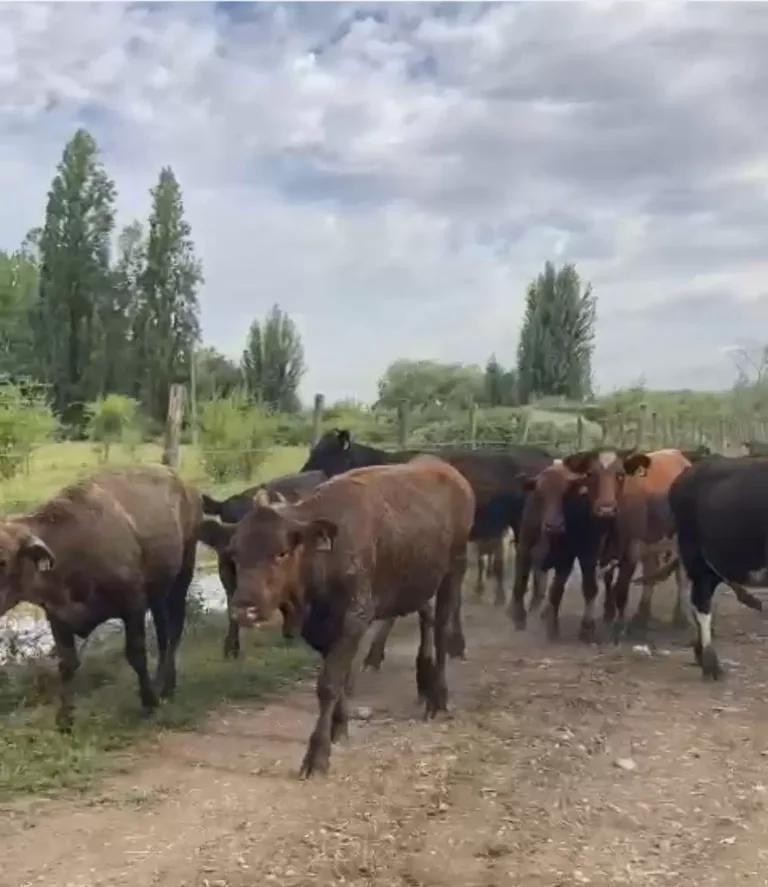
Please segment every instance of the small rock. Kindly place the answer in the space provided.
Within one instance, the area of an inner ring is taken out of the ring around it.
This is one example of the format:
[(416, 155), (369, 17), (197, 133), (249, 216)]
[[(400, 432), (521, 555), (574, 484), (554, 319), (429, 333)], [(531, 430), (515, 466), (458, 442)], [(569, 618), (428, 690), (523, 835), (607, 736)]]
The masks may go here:
[(355, 719), (363, 721), (367, 721), (371, 719), (373, 715), (373, 708), (366, 706), (358, 706), (353, 715)]
[(633, 759), (629, 758), (620, 758), (615, 761), (615, 766), (625, 771), (629, 772), (633, 771), (637, 769), (637, 764)]
[(652, 657), (652, 652), (650, 646), (647, 644), (637, 644), (632, 646), (632, 651), (636, 656), (647, 657)]

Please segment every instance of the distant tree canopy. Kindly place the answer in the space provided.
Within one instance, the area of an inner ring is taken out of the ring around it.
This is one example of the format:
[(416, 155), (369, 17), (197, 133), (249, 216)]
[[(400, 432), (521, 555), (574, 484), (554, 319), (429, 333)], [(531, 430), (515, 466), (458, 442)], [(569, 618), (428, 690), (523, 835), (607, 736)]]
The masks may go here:
[(530, 283), (526, 295), (526, 306), (519, 340), (517, 366), (519, 400), (525, 403), (535, 397), (558, 396), (573, 400), (588, 398), (592, 391), (592, 359), (596, 319), (596, 301), (590, 285), (583, 286), (574, 266), (567, 264), (558, 270), (548, 261), (542, 274)]

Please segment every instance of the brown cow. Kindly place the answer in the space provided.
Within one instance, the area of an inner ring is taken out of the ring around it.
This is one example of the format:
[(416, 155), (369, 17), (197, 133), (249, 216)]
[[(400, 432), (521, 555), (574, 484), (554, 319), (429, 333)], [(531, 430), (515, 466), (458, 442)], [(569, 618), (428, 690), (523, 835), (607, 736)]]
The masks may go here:
[[(458, 471), (436, 457), (421, 456), (406, 464), (362, 468), (334, 477), (301, 501), (281, 508), (255, 507), (235, 528), (229, 548), (237, 566), (237, 587), (232, 602), (233, 612), (243, 626), (269, 619), (281, 597), (290, 563), (297, 559), (305, 607), (302, 631), (305, 640), (325, 658), (317, 686), (320, 713), (299, 774), (307, 776), (328, 770), (332, 742), (347, 733), (347, 684), (358, 646), (371, 622), (419, 612), (421, 636), (416, 665), (417, 687), (429, 717), (446, 708), (445, 658), (450, 615), (460, 591), (467, 560), (466, 548), (474, 517), (475, 502), (471, 487)], [(431, 599), (437, 596), (433, 621)]]
[[(642, 563), (645, 580), (640, 604), (632, 622), (635, 627), (644, 630), (649, 623), (654, 585), (648, 580), (658, 569), (659, 551), (670, 548), (675, 532), (674, 524), (667, 500), (668, 491), (674, 479), (692, 464), (678, 449), (662, 449), (648, 453), (604, 449), (570, 455), (562, 461), (570, 470), (587, 478), (586, 488), (590, 498), (592, 513), (598, 519), (609, 519), (603, 538), (599, 561), (606, 566), (606, 595), (605, 622), (614, 622), (614, 638), (618, 641), (624, 629), (624, 617), (630, 583), (638, 562)], [(677, 569), (677, 597), (673, 621), (676, 626), (687, 623), (683, 606), (684, 575)], [(614, 584), (611, 576), (615, 567), (618, 571)]]
[[(87, 638), (95, 628), (111, 618), (122, 619), (125, 629), (125, 657), (138, 676), (140, 701), (147, 712), (157, 708), (160, 698), (171, 698), (176, 688), (175, 656), (183, 633), (187, 592), (194, 572), (197, 528), (203, 514), (200, 494), (186, 486), (172, 470), (159, 466), (105, 470), (70, 486), (32, 512), (0, 520), (0, 616), (24, 600), (41, 607), (46, 614), (55, 644), (61, 680), (61, 704), (56, 718), (60, 731), (71, 730), (74, 712), (72, 682), (79, 665), (74, 637)], [(149, 678), (145, 640), (145, 610), (152, 612), (158, 643), (157, 690)]]

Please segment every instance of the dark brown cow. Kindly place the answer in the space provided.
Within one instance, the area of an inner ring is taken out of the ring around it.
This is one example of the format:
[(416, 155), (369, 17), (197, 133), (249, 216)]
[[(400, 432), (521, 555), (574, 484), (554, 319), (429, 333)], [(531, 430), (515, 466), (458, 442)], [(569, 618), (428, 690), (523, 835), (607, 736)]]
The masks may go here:
[(477, 567), (475, 593), (476, 599), (480, 599), (484, 596), (486, 580), (489, 575), (493, 575), (496, 586), (495, 604), (500, 607), (505, 605), (504, 579), (506, 555), (510, 541), (510, 531), (508, 530), (497, 537), (474, 541), (473, 546), (477, 556)]
[[(79, 665), (74, 637), (87, 638), (95, 628), (111, 618), (121, 619), (125, 627), (125, 656), (138, 677), (140, 700), (145, 711), (156, 709), (160, 697), (172, 697), (176, 686), (175, 658), (184, 628), (186, 596), (194, 572), (197, 529), (203, 514), (200, 494), (186, 487), (172, 470), (159, 466), (102, 471), (65, 489), (34, 511), (0, 521), (0, 616), (24, 600), (41, 607), (47, 616), (55, 644), (61, 679), (61, 702), (56, 721), (62, 732), (71, 729), (74, 713), (72, 682)], [(159, 656), (156, 689), (149, 677), (145, 640), (145, 610), (150, 609), (156, 629)]]
[[(243, 626), (270, 619), (294, 563), (298, 563), (305, 608), (302, 631), (305, 640), (325, 658), (316, 686), (320, 711), (300, 772), (306, 776), (328, 770), (332, 742), (347, 732), (347, 684), (359, 644), (371, 622), (419, 612), (421, 636), (416, 665), (417, 687), (429, 717), (447, 706), (445, 667), (450, 615), (460, 591), (467, 560), (467, 544), (474, 517), (475, 502), (471, 487), (459, 472), (440, 459), (423, 455), (406, 464), (363, 468), (332, 478), (299, 503), (280, 508), (256, 507), (235, 528), (229, 548), (237, 566), (237, 586), (231, 608)], [(437, 595), (433, 621), (431, 600)]]

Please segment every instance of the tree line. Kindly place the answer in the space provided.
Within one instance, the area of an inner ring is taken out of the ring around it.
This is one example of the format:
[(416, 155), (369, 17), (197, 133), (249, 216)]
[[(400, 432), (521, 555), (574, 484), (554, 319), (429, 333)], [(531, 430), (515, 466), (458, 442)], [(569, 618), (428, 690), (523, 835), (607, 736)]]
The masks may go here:
[[(90, 405), (109, 396), (123, 396), (144, 416), (160, 422), (164, 418), (170, 384), (195, 382), (199, 401), (232, 394), (276, 413), (295, 413), (301, 409), (298, 390), (306, 368), (301, 338), (291, 318), (277, 305), (252, 323), (239, 362), (202, 343), (198, 294), (205, 277), (185, 214), (181, 187), (171, 167), (162, 168), (152, 189), (149, 217), (117, 228), (117, 185), (108, 174), (93, 135), (80, 128), (66, 144), (49, 189), (41, 226), (29, 232), (17, 250), (0, 252), (0, 375), (7, 380), (31, 379), (45, 386), (55, 413), (66, 427), (86, 423)], [(437, 405), (463, 406), (470, 401), (491, 406), (515, 406), (543, 396), (558, 396), (577, 401), (589, 397), (596, 303), (590, 286), (584, 286), (572, 264), (556, 269), (550, 262), (528, 288), (515, 365), (504, 366), (492, 354), (485, 368), (401, 359), (392, 363), (379, 381), (378, 405), (385, 408), (404, 401), (416, 409)]]

